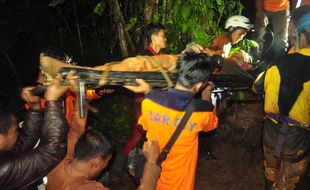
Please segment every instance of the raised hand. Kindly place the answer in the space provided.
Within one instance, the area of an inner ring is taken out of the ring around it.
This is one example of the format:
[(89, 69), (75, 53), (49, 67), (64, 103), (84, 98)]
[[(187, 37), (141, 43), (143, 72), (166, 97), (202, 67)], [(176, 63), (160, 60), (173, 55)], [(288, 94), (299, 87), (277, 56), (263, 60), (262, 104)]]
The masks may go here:
[(203, 100), (211, 102), (211, 95), (212, 91), (215, 87), (214, 83), (212, 82), (208, 82), (206, 87), (205, 88), (202, 92), (202, 98)]
[(143, 153), (148, 162), (156, 163), (158, 157), (160, 152), (159, 151), (159, 145), (158, 141), (153, 140), (149, 140), (143, 144)]
[(140, 85), (138, 86), (123, 86), (126, 88), (136, 93), (142, 93), (146, 94), (150, 92), (152, 90), (152, 86), (148, 83), (142, 79), (136, 79), (136, 82)]
[(68, 80), (70, 85), (64, 85), (64, 79), (59, 75), (56, 76), (56, 77), (51, 83), (48, 87), (46, 92), (45, 95), (45, 99), (48, 101), (53, 100), (57, 100), (69, 89), (73, 90), (74, 92), (76, 89), (76, 79), (80, 78), (78, 76), (74, 76), (74, 72), (72, 71), (70, 71), (65, 79)]
[(31, 92), (32, 89), (36, 87), (26, 87), (22, 89), (21, 98), (28, 103), (31, 109), (39, 109), (41, 108), (40, 103), (40, 97), (38, 96), (34, 96)]

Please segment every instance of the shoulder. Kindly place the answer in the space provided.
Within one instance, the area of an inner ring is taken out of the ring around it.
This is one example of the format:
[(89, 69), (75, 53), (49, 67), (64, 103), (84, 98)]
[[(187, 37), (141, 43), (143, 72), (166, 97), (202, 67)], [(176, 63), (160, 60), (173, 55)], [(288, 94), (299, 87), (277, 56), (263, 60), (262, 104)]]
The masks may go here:
[(214, 108), (213, 104), (207, 101), (205, 101), (201, 99), (196, 99), (195, 102), (195, 108), (196, 112), (213, 112)]
[(310, 80), (309, 69), (310, 71), (310, 57), (298, 53), (294, 53), (292, 54), (286, 55), (278, 57), (274, 62), (272, 66), (268, 69), (267, 73), (270, 73), (270, 77), (271, 75), (272, 77), (274, 72), (278, 72), (283, 80), (284, 81), (295, 81), (296, 84), (298, 82), (296, 81), (301, 81), (305, 82)]
[(226, 33), (224, 33), (222, 34), (213, 40), (213, 44), (211, 45), (221, 44), (225, 44), (230, 42), (231, 41), (230, 37), (231, 36)]
[(211, 47), (212, 50), (219, 50), (223, 49), (224, 45), (225, 45), (231, 42), (230, 34), (229, 36), (227, 33), (224, 33), (222, 34), (213, 40)]
[(294, 69), (303, 68), (303, 70), (307, 71), (310, 67), (309, 60), (310, 62), (310, 56), (306, 56), (298, 53), (292, 53), (294, 54), (289, 54), (281, 56), (276, 59), (275, 60), (272, 65), (276, 66), (280, 69), (285, 69), (289, 70)]
[(82, 180), (76, 181), (76, 185), (75, 183), (74, 187), (73, 187), (69, 189), (76, 190), (108, 190), (110, 189), (104, 186), (100, 183), (94, 180), (87, 180), (86, 179)]
[[(150, 101), (153, 103), (158, 104), (167, 108), (170, 109), (178, 111), (184, 111), (184, 107), (188, 104), (190, 100), (193, 96), (194, 94), (191, 96), (187, 96), (189, 95), (184, 96), (184, 94), (177, 93), (173, 91), (163, 91), (155, 89), (156, 90), (152, 90), (149, 94), (148, 93), (145, 100), (143, 101), (146, 102)], [(199, 98), (198, 98), (194, 100), (195, 110), (201, 112), (206, 112), (213, 111), (214, 107), (213, 106), (210, 102), (204, 101)], [(151, 107), (149, 103), (147, 103), (143, 106)]]

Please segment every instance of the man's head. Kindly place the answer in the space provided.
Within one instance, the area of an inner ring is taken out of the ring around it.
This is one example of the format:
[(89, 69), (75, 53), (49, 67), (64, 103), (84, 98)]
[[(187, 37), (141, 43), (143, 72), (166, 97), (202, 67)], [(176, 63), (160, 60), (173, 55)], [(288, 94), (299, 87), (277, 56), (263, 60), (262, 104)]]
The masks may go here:
[(166, 40), (165, 31), (166, 29), (162, 24), (158, 23), (156, 24), (152, 23), (148, 25), (147, 24), (145, 31), (146, 36), (148, 44), (148, 45), (155, 46), (161, 49), (165, 48), (166, 46)]
[(239, 41), (243, 39), (243, 38), (247, 33), (247, 32), (253, 28), (253, 24), (250, 24), (250, 23), (249, 19), (243, 16), (237, 15), (231, 17), (226, 21), (225, 25), (225, 29), (231, 34), (231, 43), (234, 44), (238, 43)]
[(11, 150), (14, 146), (16, 143), (18, 135), (17, 119), (16, 118), (14, 111), (7, 106), (0, 104), (0, 150)]
[(93, 129), (89, 129), (79, 138), (75, 146), (74, 155), (74, 160), (76, 160), (85, 163), (89, 166), (86, 171), (88, 175), (92, 178), (96, 177), (107, 165), (112, 156), (114, 149), (111, 138), (107, 134), (97, 130)]
[(204, 54), (188, 53), (184, 53), (180, 58), (177, 63), (178, 67), (179, 75), (177, 82), (177, 84), (182, 86), (195, 92), (199, 90), (200, 89), (202, 85), (206, 83), (212, 71), (211, 60), (212, 62), (211, 58)]
[[(298, 38), (302, 43), (307, 42), (308, 46), (309, 45), (310, 39), (309, 33), (310, 31), (310, 5), (306, 5), (298, 8), (293, 12), (291, 17), (288, 30), (289, 34), (290, 42), (291, 40), (291, 45), (294, 46), (296, 45), (296, 41)], [(297, 45), (302, 45), (297, 42)], [(299, 38), (304, 38), (302, 39)]]

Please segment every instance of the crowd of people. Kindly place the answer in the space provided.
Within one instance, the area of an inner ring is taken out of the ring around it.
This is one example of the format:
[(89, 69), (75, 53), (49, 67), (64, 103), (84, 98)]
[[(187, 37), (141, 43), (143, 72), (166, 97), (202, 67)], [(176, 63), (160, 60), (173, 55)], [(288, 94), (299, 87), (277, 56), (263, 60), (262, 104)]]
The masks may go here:
[[(108, 165), (115, 152), (113, 141), (110, 135), (87, 125), (87, 116), (80, 117), (78, 78), (71, 70), (65, 78), (59, 75), (47, 84), (42, 74), (38, 82), (48, 86), (43, 99), (31, 93), (34, 87), (23, 87), (21, 97), (27, 104), (28, 109), (23, 122), (19, 125), (14, 108), (4, 101), (0, 105), (0, 189), (38, 189), (39, 184), (48, 190), (102, 190), (109, 189), (99, 176)], [(142, 137), (146, 138), (143, 147), (143, 153), (146, 160), (143, 166), (142, 176), (137, 186), (139, 190), (193, 190), (195, 185), (195, 177), (198, 155), (198, 133), (212, 131), (218, 127), (217, 106), (212, 100), (211, 95), (215, 85), (208, 79), (214, 70), (210, 56), (222, 55), (227, 63), (235, 63), (246, 70), (243, 64), (248, 64), (247, 52), (241, 52), (241, 58), (229, 55), (231, 45), (237, 43), (254, 27), (246, 17), (237, 14), (227, 19), (225, 26), (226, 32), (215, 38), (210, 48), (204, 48), (196, 44), (188, 46), (177, 61), (178, 78), (175, 86), (164, 91), (152, 88), (148, 83), (141, 79), (137, 79), (138, 86), (126, 86), (129, 90), (143, 95), (136, 96), (137, 123), (133, 128), (132, 135), (116, 159), (119, 171), (123, 170), (127, 162), (128, 154), (135, 148)], [(309, 161), (310, 137), (309, 129), (310, 119), (310, 66), (310, 5), (304, 5), (289, 13), (289, 0), (256, 0), (257, 10), (257, 19), (255, 25), (259, 44), (262, 51), (266, 22), (270, 18), (275, 36), (273, 45), (274, 57), (272, 64), (258, 76), (253, 85), (253, 91), (264, 94), (265, 125), (263, 129), (262, 140), (264, 155), (265, 182), (266, 190), (294, 190), (300, 179)], [(156, 56), (163, 53), (166, 44), (165, 27), (160, 24), (151, 24), (146, 27), (147, 48), (138, 55)], [(64, 96), (67, 104), (66, 112), (61, 101)], [(182, 125), (183, 129), (176, 135), (175, 130)], [(173, 139), (172, 147), (168, 148), (168, 142)], [(98, 96), (92, 96), (88, 99), (101, 98)], [(65, 61), (65, 56), (56, 59)], [(288, 53), (289, 42), (292, 50)], [(47, 175), (47, 182), (42, 181)], [(138, 174), (130, 171), (133, 176)], [(163, 151), (166, 156), (162, 159)], [(290, 23), (287, 19), (290, 14)], [(186, 116), (188, 121), (183, 122)], [(65, 80), (67, 85), (63, 85)]]

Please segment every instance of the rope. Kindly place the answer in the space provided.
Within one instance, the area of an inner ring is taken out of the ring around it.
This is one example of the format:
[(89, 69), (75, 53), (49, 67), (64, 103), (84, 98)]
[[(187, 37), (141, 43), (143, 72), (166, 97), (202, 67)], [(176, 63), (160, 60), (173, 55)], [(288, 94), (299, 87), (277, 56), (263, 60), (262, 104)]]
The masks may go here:
[(101, 86), (105, 85), (108, 81), (109, 73), (111, 67), (109, 66), (112, 64), (106, 64), (107, 66), (107, 70), (104, 71), (102, 75), (101, 79), (98, 84)]
[(168, 88), (169, 87), (173, 87), (174, 85), (172, 81), (169, 76), (159, 63), (153, 58), (155, 57), (150, 56), (151, 59), (154, 64), (155, 62), (155, 64), (159, 69), (160, 73), (161, 72), (167, 83)]

